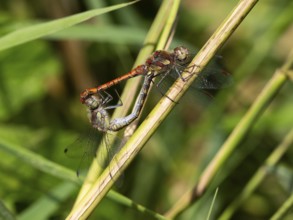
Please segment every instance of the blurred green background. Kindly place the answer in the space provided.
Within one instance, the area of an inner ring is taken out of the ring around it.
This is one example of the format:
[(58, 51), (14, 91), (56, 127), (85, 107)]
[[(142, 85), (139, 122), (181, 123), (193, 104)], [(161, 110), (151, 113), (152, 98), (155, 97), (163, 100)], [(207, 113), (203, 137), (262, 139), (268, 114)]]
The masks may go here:
[[(129, 71), (160, 6), (161, 1), (142, 1), (126, 8), (96, 17), (81, 24), (46, 37), (23, 44), (0, 52), (0, 139), (30, 150), (45, 158), (76, 171), (82, 157), (70, 158), (63, 153), (64, 149), (73, 143), (80, 134), (89, 127), (85, 108), (79, 101), (79, 94), (82, 90), (108, 81)], [(203, 93), (192, 91), (180, 102), (127, 170), (117, 191), (136, 202), (160, 213), (164, 213), (189, 189), (259, 93), (273, 74), (284, 62), (293, 44), (292, 1), (288, 0), (279, 1), (260, 1), (224, 46), (219, 53), (234, 79), (234, 85), (211, 97)], [(69, 212), (77, 194), (79, 185), (39, 170), (14, 153), (3, 151), (0, 147), (0, 198), (4, 205), (20, 219), (64, 219)], [(279, 92), (269, 107), (217, 176), (215, 182), (220, 188), (212, 214), (212, 219), (216, 219), (225, 208), (243, 188), (249, 179), (272, 151), (283, 139), (293, 124), (293, 86), (288, 82)], [(34, 1), (16, 0), (12, 1), (0, 1), (0, 32), (1, 36), (20, 28), (85, 11), (90, 9), (103, 7), (124, 2), (116, 0), (108, 1), (97, 0), (75, 1)], [(202, 46), (237, 3), (237, 1), (212, 0), (204, 1), (184, 0), (181, 6), (174, 40), (170, 48), (180, 45), (186, 46), (194, 52)], [(241, 206), (232, 219), (268, 219), (282, 204), (292, 192), (292, 148), (286, 154), (276, 167), (269, 167), (267, 177), (248, 200)], [(89, 219), (153, 219), (146, 214), (121, 205), (106, 197)], [(214, 192), (209, 192), (195, 205), (181, 215), (178, 219), (206, 219)], [(160, 98), (158, 91), (152, 91), (142, 115), (142, 119), (147, 115)], [(123, 88), (122, 84), (118, 89), (119, 93)]]

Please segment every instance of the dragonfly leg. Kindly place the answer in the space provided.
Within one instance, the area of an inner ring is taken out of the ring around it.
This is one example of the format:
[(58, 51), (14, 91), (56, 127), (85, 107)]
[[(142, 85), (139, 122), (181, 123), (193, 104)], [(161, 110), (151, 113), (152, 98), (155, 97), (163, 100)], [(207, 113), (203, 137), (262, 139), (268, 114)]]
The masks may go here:
[[(104, 105), (112, 101), (113, 100), (113, 96), (108, 93), (109, 92), (103, 91), (99, 91), (98, 93), (101, 97), (103, 101), (102, 104), (103, 105)], [(105, 96), (101, 93), (103, 92), (106, 96)]]
[[(106, 97), (105, 97), (101, 94), (101, 90), (100, 92), (100, 96), (104, 97), (103, 98), (103, 105), (105, 106), (105, 105), (113, 100), (113, 96), (104, 90), (103, 93), (107, 94), (106, 95)], [(106, 106), (105, 108), (104, 106), (105, 111), (107, 109), (114, 109), (123, 105), (122, 100), (121, 100), (119, 95), (115, 89), (115, 91), (116, 93), (119, 98), (119, 100), (118, 104)]]
[(123, 103), (121, 98), (118, 92), (117, 91), (116, 89), (115, 92), (116, 94), (119, 99), (119, 101), (116, 106), (118, 107), (123, 106)]
[[(162, 75), (159, 81), (156, 85), (157, 87), (160, 86), (160, 85), (163, 81), (170, 73), (170, 71), (166, 71), (164, 74), (160, 74), (160, 75)], [(156, 74), (158, 75), (154, 75), (154, 77), (158, 76), (159, 74)]]
[(152, 81), (155, 85), (157, 90), (158, 90), (161, 95), (167, 98), (171, 101), (175, 103), (178, 103), (176, 102), (165, 94), (163, 91), (162, 93), (159, 83), (154, 83), (156, 82)]
[(185, 82), (189, 80), (192, 76), (194, 72), (195, 68), (195, 67), (199, 67), (199, 66), (195, 64), (191, 66), (189, 66), (186, 68), (185, 69), (186, 71), (185, 72), (189, 74), (188, 76), (184, 77), (183, 78), (182, 73), (183, 72), (179, 73), (177, 68), (176, 67), (176, 71), (180, 76), (181, 79), (183, 79), (181, 80)]

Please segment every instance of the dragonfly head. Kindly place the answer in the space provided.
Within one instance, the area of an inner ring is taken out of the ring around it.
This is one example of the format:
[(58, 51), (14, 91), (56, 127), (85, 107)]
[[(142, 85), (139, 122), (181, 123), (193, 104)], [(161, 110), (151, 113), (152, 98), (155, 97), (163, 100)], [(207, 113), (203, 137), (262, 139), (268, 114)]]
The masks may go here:
[(186, 47), (180, 46), (175, 48), (174, 49), (175, 59), (180, 62), (183, 62), (189, 58), (189, 51)]
[(89, 96), (83, 100), (83, 104), (84, 104), (90, 109), (94, 109), (98, 108), (101, 104), (101, 99), (96, 95), (91, 95)]

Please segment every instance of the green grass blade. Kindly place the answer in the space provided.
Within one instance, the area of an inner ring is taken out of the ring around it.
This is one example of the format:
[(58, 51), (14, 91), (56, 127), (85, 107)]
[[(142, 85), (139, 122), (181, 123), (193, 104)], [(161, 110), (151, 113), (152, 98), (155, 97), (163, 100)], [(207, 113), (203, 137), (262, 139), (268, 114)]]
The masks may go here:
[(6, 207), (0, 199), (0, 219), (10, 220), (14, 220), (16, 219), (12, 214)]
[(291, 130), (288, 134), (284, 139), (281, 144), (278, 145), (265, 162), (263, 166), (262, 166), (256, 171), (254, 175), (247, 184), (243, 190), (228, 207), (227, 207), (219, 218), (219, 220), (223, 220), (230, 219), (238, 208), (241, 207), (239, 206), (245, 202), (252, 194), (268, 174), (267, 170), (268, 168), (276, 166), (276, 165), (284, 154), (286, 153), (292, 144), (293, 140), (293, 129), (291, 129)]
[[(77, 177), (75, 172), (67, 168), (57, 164), (41, 156), (22, 147), (7, 141), (0, 139), (0, 152), (3, 151), (12, 155), (13, 155), (26, 163), (31, 165), (33, 167), (51, 175), (67, 181), (70, 181), (75, 184), (80, 181)], [(109, 197), (118, 203), (128, 206), (132, 202), (125, 197), (113, 191), (108, 193)], [(135, 204), (133, 207), (138, 210), (148, 211), (148, 214), (152, 212), (139, 204)], [(5, 214), (4, 210), (2, 214)], [(0, 211), (1, 212), (1, 206)], [(160, 217), (157, 218), (160, 219)]]
[(53, 189), (47, 194), (46, 194), (38, 200), (32, 205), (18, 216), (19, 220), (40, 219), (49, 219), (59, 208), (61, 203), (65, 200), (71, 195), (73, 191), (77, 189), (76, 184), (75, 184), (71, 182), (64, 182)]
[(2, 139), (1, 141), (0, 139), (0, 151), (2, 150), (14, 156), (36, 168), (44, 172), (60, 178), (62, 179), (69, 180), (75, 182), (77, 181), (77, 178), (75, 172), (69, 169), (55, 163), (41, 156), (22, 147), (12, 143), (6, 141)]
[(211, 219), (212, 211), (213, 208), (215, 203), (216, 198), (218, 194), (218, 189), (220, 188), (216, 188), (216, 189), (212, 202), (208, 213), (207, 220)]
[(129, 27), (125, 26), (123, 27), (115, 25), (106, 25), (108, 26), (82, 24), (81, 25), (75, 26), (59, 32), (57, 32), (45, 37), (48, 39), (61, 40), (65, 39), (66, 40), (70, 39), (75, 40), (86, 40), (96, 42), (102, 42), (119, 44), (136, 45), (142, 45), (143, 41), (146, 34), (146, 31), (140, 28)]
[(144, 213), (145, 217), (150, 216), (151, 219), (165, 220), (169, 219), (165, 217), (139, 204), (124, 196), (114, 191), (110, 191), (107, 195), (107, 199), (108, 198), (114, 199), (112, 200), (118, 202), (121, 204), (125, 205), (125, 206), (136, 210), (139, 212)]
[[(293, 50), (290, 54), (287, 60), (282, 67), (281, 70), (277, 70), (271, 79), (267, 84), (262, 91), (258, 96), (253, 104), (234, 129), (230, 135), (226, 140), (217, 154), (209, 164), (201, 176), (196, 186), (182, 197), (170, 212), (172, 217), (185, 209), (190, 205), (196, 200), (203, 195), (203, 194), (210, 185), (213, 179), (237, 147), (263, 113), (266, 108), (288, 79), (289, 77), (288, 69), (292, 65), (293, 61)], [(188, 198), (191, 198), (191, 194), (193, 199), (192, 201)]]
[(292, 211), (293, 203), (293, 192), (290, 196), (284, 203), (270, 219), (271, 220), (279, 220), (284, 218), (287, 213), (288, 213), (291, 208)]
[(122, 8), (137, 2), (138, 1), (132, 1), (134, 2), (120, 4), (100, 9), (96, 9), (77, 14), (45, 23), (39, 24), (18, 30), (8, 34), (1, 38), (0, 39), (0, 51), (21, 44), (56, 32), (72, 26), (87, 20), (93, 17), (115, 10)]

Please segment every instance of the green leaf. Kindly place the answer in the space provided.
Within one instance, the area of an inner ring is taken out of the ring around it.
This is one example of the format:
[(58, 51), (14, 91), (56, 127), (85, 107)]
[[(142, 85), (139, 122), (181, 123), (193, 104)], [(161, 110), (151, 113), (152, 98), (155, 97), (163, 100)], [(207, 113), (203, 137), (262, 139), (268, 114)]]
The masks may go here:
[(22, 220), (31, 219), (49, 219), (49, 217), (53, 215), (59, 208), (61, 203), (71, 195), (73, 191), (77, 189), (76, 184), (75, 184), (71, 182), (65, 182), (56, 187), (47, 194), (46, 194), (38, 200), (31, 206), (18, 216), (18, 219)]
[(67, 168), (53, 162), (47, 159), (42, 156), (28, 150), (18, 145), (8, 141), (3, 140), (5, 139), (0, 139), (0, 152), (3, 151), (12, 155), (20, 160), (21, 160), (30, 165), (44, 172), (63, 179), (69, 180), (75, 182), (77, 182), (76, 173), (71, 170)]
[(65, 30), (55, 33), (46, 37), (46, 38), (51, 39), (58, 39), (56, 40), (65, 39), (71, 39), (86, 40), (100, 42), (104, 42), (125, 44), (140, 45), (142, 44), (147, 32), (142, 29), (132, 27), (112, 25), (103, 26), (82, 24), (83, 25), (74, 26)]
[(138, 1), (133, 1), (133, 2), (115, 5), (115, 6), (106, 7), (101, 9), (96, 9), (77, 14), (63, 18), (48, 22), (39, 24), (21, 29), (8, 34), (0, 39), (0, 51), (20, 44), (51, 34), (69, 27), (82, 22), (96, 16), (115, 10), (122, 8), (137, 2)]

